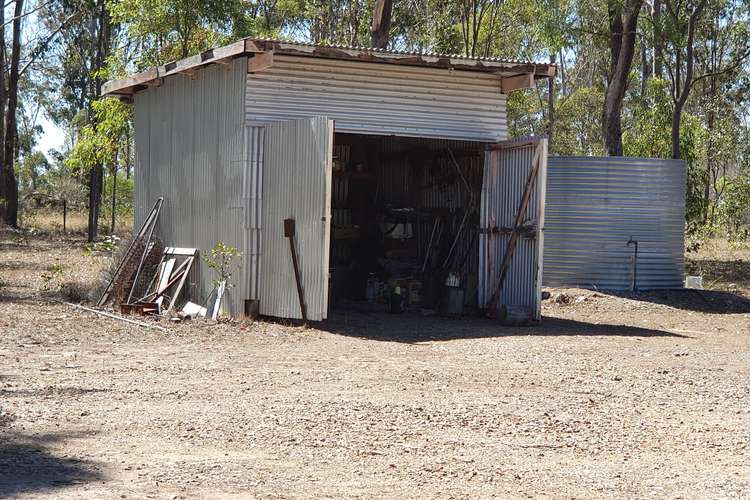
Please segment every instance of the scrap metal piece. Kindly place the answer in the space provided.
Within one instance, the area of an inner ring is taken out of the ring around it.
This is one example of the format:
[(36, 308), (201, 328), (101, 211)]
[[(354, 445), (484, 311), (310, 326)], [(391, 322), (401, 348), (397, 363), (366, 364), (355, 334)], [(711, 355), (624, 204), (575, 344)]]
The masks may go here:
[(284, 236), (289, 239), (292, 261), (295, 277), (302, 318), (305, 326), (307, 326), (307, 313), (301, 281), (295, 244), (295, 219), (286, 219), (283, 221), (284, 229)]

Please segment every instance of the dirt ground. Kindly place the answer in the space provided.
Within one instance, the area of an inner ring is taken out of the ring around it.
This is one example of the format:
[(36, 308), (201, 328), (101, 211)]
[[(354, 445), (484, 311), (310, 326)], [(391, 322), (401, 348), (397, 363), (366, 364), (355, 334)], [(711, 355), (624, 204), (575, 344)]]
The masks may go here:
[[(83, 255), (81, 238), (39, 235), (24, 239), (4, 231), (0, 241), (0, 497), (111, 498), (381, 497), (722, 498), (750, 497), (750, 309), (747, 265), (740, 254), (691, 259), (690, 266), (722, 270), (710, 279), (720, 291), (663, 292), (620, 296), (581, 290), (552, 290), (540, 327), (502, 327), (489, 320), (473, 318), (462, 320), (354, 312), (336, 314), (330, 321), (309, 329), (268, 322), (211, 324), (199, 322), (169, 325), (169, 334), (95, 316), (52, 301), (50, 289), (67, 280), (90, 282), (106, 257), (97, 253)], [(58, 262), (62, 272), (50, 278), (48, 268)]]

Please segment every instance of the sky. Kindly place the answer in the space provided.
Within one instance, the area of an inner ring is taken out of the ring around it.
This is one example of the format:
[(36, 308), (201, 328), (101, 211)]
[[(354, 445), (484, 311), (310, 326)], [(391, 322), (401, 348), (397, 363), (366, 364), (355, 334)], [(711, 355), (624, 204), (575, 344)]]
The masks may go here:
[[(50, 149), (61, 150), (65, 143), (65, 135), (64, 131), (51, 122), (42, 110), (36, 119), (36, 124), (41, 125), (43, 129), (43, 133), (37, 136), (37, 143), (35, 149), (40, 151), (46, 155), (49, 161), (53, 161), (49, 154)], [(32, 43), (28, 40), (34, 39), (39, 31), (43, 29), (40, 25), (40, 21), (36, 12), (33, 11), (34, 2), (30, 2), (33, 6), (29, 8), (32, 13), (24, 19), (23, 29), (24, 43)], [(8, 20), (8, 16), (12, 17), (12, 13), (9, 11), (5, 13)]]
[(45, 116), (43, 114), (39, 119), (39, 123), (42, 127), (44, 131), (38, 138), (37, 149), (44, 153), (51, 162), (52, 159), (48, 153), (50, 149), (62, 150), (65, 142), (65, 133)]

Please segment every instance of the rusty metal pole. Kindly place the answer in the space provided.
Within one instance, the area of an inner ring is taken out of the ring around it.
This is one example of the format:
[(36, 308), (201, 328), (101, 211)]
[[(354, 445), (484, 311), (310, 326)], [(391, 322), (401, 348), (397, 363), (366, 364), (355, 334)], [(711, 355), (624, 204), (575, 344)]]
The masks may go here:
[(295, 277), (300, 307), (304, 326), (307, 327), (308, 323), (306, 308), (301, 281), (295, 244), (295, 219), (286, 219), (283, 221), (284, 225), (284, 236), (289, 239), (292, 261)]

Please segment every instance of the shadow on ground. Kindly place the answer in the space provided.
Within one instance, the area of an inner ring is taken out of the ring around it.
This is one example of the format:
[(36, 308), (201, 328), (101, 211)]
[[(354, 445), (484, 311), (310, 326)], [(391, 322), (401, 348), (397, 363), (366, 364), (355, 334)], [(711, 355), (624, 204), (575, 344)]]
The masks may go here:
[(459, 319), (450, 319), (442, 317), (424, 317), (411, 313), (394, 315), (386, 313), (369, 313), (358, 311), (341, 311), (333, 314), (325, 321), (317, 325), (319, 329), (340, 335), (385, 341), (411, 343), (465, 339), (510, 337), (519, 336), (584, 336), (647, 337), (666, 337), (687, 338), (686, 336), (666, 331), (621, 325), (596, 324), (560, 318), (544, 317), (541, 324), (532, 326), (502, 326), (495, 320), (473, 317), (466, 317)]
[(61, 396), (81, 396), (89, 394), (93, 394), (107, 391), (107, 389), (87, 388), (72, 386), (47, 386), (33, 389), (0, 389), (0, 397), (5, 398), (19, 397), (32, 398), (54, 397)]
[(709, 279), (726, 282), (733, 282), (739, 285), (743, 283), (750, 283), (750, 260), (736, 259), (730, 260), (693, 258), (688, 257), (685, 262), (686, 266), (686, 272), (689, 274), (696, 274), (705, 276)]
[(704, 290), (683, 289), (679, 290), (659, 290), (639, 292), (640, 293), (603, 291), (599, 293), (645, 302), (660, 304), (684, 310), (715, 314), (737, 314), (750, 313), (750, 300), (733, 293), (713, 290)]
[(6, 261), (4, 262), (0, 262), (0, 271), (37, 271), (41, 272), (45, 269), (40, 269), (38, 265), (34, 263), (30, 262), (20, 261)]
[[(43, 305), (38, 295), (32, 290), (32, 293), (21, 294), (6, 289), (4, 290), (0, 290), (0, 303), (8, 303), (19, 304), (21, 303), (35, 305)], [(19, 289), (23, 288), (31, 290), (32, 287), (24, 285), (13, 287)]]
[(49, 449), (55, 442), (77, 437), (73, 435), (51, 434), (39, 436), (27, 436), (11, 431), (0, 431), (0, 498), (14, 497), (23, 494), (52, 494), (58, 488), (100, 480), (103, 478), (98, 465), (92, 462), (68, 457), (59, 456)]

